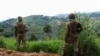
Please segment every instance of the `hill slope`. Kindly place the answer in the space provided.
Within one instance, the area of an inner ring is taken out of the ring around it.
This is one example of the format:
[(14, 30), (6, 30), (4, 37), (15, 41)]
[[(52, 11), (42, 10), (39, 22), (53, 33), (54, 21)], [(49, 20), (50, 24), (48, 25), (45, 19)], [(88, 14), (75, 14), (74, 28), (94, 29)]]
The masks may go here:
[[(35, 34), (37, 38), (39, 38), (43, 37), (44, 33), (43, 30), (43, 26), (44, 28), (45, 24), (49, 24), (51, 26), (52, 30), (51, 36), (54, 37), (56, 37), (59, 33), (60, 30), (59, 29), (62, 24), (62, 23), (67, 21), (67, 18), (68, 14), (59, 14), (55, 16), (50, 16), (36, 15), (31, 15), (23, 18), (23, 19), (25, 22), (29, 27), (29, 32), (28, 33), (29, 35), (34, 33), (34, 36)], [(1, 22), (0, 23), (0, 28), (3, 28), (4, 30), (4, 32), (7, 36), (7, 34), (11, 36), (15, 36), (14, 35), (13, 31), (14, 33), (13, 29), (14, 31), (13, 27), (16, 21), (16, 19), (14, 18), (12, 18), (5, 21)], [(97, 12), (86, 13), (87, 14), (92, 18), (99, 18), (100, 16), (100, 12), (99, 11)], [(80, 13), (80, 16), (84, 15), (85, 13)], [(9, 33), (11, 34), (8, 34)]]

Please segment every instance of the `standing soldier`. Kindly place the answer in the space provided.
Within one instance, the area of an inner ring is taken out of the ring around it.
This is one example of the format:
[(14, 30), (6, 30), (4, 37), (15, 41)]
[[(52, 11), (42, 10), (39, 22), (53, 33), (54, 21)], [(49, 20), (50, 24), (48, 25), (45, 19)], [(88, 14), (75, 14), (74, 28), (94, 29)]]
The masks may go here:
[(24, 24), (21, 16), (19, 16), (18, 19), (18, 21), (14, 27), (15, 32), (15, 36), (17, 40), (17, 50), (19, 50), (20, 44), (22, 40), (23, 46), (24, 44), (24, 48), (25, 50), (27, 46), (26, 45), (26, 39), (25, 34), (28, 30), (27, 26)]
[(79, 52), (78, 47), (78, 35), (83, 29), (80, 23), (75, 20), (75, 15), (76, 14), (73, 13), (69, 14), (69, 23), (68, 21), (67, 26), (66, 31), (67, 29), (65, 36), (65, 43), (63, 49), (62, 56), (66, 56), (65, 53), (66, 53), (66, 49), (69, 44), (73, 44), (72, 45), (74, 48), (74, 56), (78, 56), (78, 50)]

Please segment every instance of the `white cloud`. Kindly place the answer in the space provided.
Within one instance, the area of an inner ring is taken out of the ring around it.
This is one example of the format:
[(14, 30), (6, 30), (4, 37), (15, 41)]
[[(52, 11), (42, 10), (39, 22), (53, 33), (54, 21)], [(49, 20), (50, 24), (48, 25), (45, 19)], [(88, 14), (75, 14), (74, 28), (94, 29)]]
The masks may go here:
[(98, 0), (0, 0), (0, 20), (6, 19), (14, 17), (14, 18), (18, 16), (26, 16), (34, 14), (38, 14), (51, 15), (55, 15), (61, 13), (65, 13), (76, 12), (74, 11), (79, 12), (86, 12), (99, 11), (100, 9), (100, 5), (99, 7), (100, 3), (99, 5), (100, 1)]

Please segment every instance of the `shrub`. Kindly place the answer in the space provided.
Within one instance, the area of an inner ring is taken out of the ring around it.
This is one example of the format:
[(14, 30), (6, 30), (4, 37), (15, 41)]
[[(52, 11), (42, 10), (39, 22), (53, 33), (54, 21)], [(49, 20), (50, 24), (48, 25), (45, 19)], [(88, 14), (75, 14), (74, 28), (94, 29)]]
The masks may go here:
[[(59, 51), (62, 44), (62, 41), (60, 40), (51, 40), (47, 41), (37, 41), (33, 42), (35, 41), (29, 43), (28, 48), (29, 48), (28, 51), (31, 52), (40, 52), (40, 51), (52, 53), (58, 53), (58, 51)], [(29, 47), (29, 45), (30, 45), (30, 46)]]
[(12, 37), (13, 36), (13, 32), (6, 32), (6, 31), (3, 33), (4, 37)]
[(0, 28), (0, 32), (3, 32), (5, 30), (2, 28)]
[(79, 41), (78, 39), (79, 43), (79, 55), (82, 56), (96, 56), (100, 55), (100, 54), (97, 53), (99, 53), (96, 43), (95, 45), (95, 40), (96, 36), (93, 30), (93, 25), (90, 20), (91, 20), (88, 15), (85, 15), (81, 17), (78, 15), (77, 16), (78, 20), (80, 21), (83, 26), (83, 28), (84, 28), (82, 32), (79, 36)]
[(31, 37), (30, 35), (29, 41), (33, 41), (34, 39), (34, 41), (39, 39), (34, 35), (36, 34), (32, 33), (31, 32)]
[(0, 38), (0, 48), (6, 48), (5, 42), (4, 42), (3, 38)]

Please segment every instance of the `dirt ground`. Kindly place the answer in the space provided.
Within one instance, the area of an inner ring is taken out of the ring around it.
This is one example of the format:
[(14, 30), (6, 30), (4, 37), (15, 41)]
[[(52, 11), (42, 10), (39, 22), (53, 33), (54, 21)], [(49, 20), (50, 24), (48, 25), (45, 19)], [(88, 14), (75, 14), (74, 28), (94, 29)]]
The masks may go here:
[(51, 53), (47, 53), (41, 52), (38, 53), (34, 52), (30, 53), (24, 52), (20, 52), (11, 50), (7, 50), (3, 48), (0, 48), (0, 56), (59, 56), (59, 55)]

